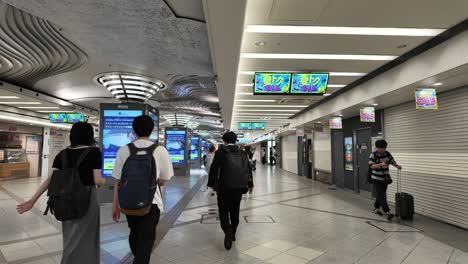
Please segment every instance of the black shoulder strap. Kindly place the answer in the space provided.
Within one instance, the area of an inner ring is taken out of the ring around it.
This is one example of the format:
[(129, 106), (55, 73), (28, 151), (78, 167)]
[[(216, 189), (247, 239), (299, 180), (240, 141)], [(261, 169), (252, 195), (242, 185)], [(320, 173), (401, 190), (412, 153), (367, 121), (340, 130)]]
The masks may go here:
[(138, 150), (134, 144), (135, 143), (131, 143), (127, 144), (128, 147), (130, 152), (130, 156), (132, 156), (136, 155), (137, 151)]
[(84, 150), (79, 157), (76, 163), (75, 165), (74, 163), (74, 168), (78, 168), (89, 153), (91, 149), (91, 147), (89, 147), (85, 149)]
[(147, 152), (147, 155), (153, 155), (153, 154), (155, 150), (158, 146), (157, 144), (154, 144), (146, 148)]

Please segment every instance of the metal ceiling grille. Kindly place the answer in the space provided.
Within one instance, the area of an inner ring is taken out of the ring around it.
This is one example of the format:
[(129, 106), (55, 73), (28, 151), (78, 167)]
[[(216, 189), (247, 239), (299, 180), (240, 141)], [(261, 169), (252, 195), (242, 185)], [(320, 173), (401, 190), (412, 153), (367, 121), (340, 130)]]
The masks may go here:
[(149, 77), (128, 73), (114, 73), (110, 73), (102, 74), (96, 77), (97, 82), (105, 87), (117, 99), (121, 101), (130, 101), (145, 102), (156, 94), (156, 92), (160, 91), (166, 88), (166, 84), (160, 80)]
[(171, 114), (167, 114), (163, 115), (163, 117), (170, 125), (175, 126), (188, 126), (188, 124), (190, 124), (195, 123), (191, 120), (194, 118), (192, 115), (182, 114), (175, 113)]

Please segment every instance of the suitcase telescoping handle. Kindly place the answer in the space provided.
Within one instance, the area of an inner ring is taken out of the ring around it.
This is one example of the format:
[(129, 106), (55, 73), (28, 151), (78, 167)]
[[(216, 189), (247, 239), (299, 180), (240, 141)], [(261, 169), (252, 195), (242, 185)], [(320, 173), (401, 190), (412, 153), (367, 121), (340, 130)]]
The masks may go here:
[(400, 193), (401, 191), (401, 169), (397, 169), (397, 193)]

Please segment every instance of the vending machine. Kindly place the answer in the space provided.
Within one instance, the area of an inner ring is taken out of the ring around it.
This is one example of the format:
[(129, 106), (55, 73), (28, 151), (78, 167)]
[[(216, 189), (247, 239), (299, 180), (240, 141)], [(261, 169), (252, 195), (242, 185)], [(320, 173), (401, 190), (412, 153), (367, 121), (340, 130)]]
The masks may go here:
[(130, 104), (100, 104), (100, 130), (99, 143), (102, 153), (102, 174), (107, 180), (106, 185), (99, 189), (100, 197), (102, 203), (108, 203), (112, 202), (113, 187), (114, 183), (112, 175), (118, 150), (122, 147), (132, 142), (137, 139), (132, 127), (133, 120), (137, 117), (144, 114), (148, 115), (153, 119), (155, 127), (149, 139), (158, 144), (159, 122), (159, 111), (149, 105), (143, 104), (132, 103)]

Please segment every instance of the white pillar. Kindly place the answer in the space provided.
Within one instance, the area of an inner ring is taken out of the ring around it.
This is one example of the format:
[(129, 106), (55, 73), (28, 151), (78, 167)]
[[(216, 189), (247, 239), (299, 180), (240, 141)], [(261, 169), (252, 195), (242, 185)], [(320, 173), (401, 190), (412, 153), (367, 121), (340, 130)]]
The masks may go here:
[(41, 162), (42, 162), (41, 167), (41, 177), (45, 178), (49, 176), (49, 168), (50, 148), (50, 128), (46, 126), (43, 130), (43, 144)]

